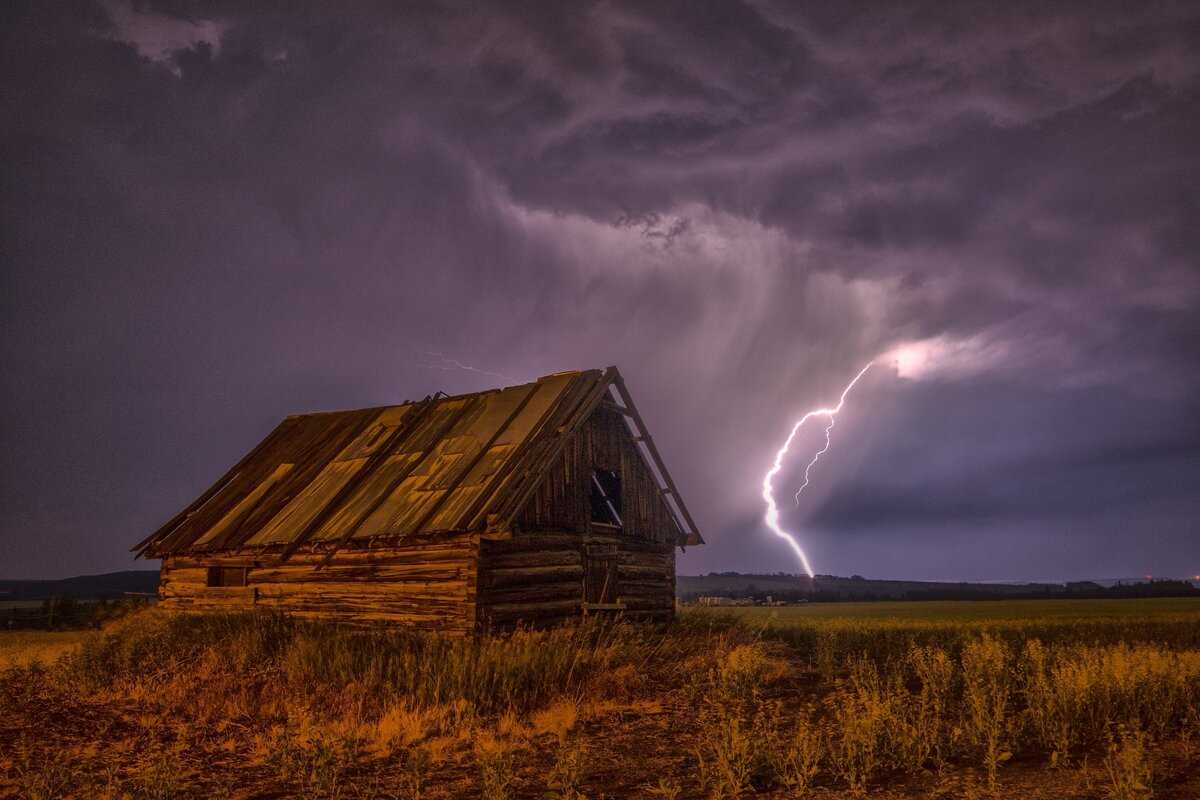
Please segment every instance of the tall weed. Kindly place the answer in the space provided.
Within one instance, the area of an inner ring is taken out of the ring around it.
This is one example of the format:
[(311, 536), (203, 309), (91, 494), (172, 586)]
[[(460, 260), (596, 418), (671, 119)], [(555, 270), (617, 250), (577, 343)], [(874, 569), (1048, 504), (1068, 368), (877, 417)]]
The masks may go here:
[(912, 704), (912, 716), (914, 733), (911, 764), (916, 768), (931, 760), (940, 767), (947, 757), (953, 733), (951, 715), (955, 675), (954, 664), (947, 652), (941, 648), (932, 645), (914, 646), (908, 651), (907, 664), (919, 686)]
[(1116, 737), (1110, 741), (1104, 765), (1108, 781), (1106, 796), (1112, 800), (1148, 800), (1153, 796), (1152, 779), (1152, 770), (1147, 752), (1148, 736), (1140, 730), (1120, 726)]
[(1003, 749), (1011, 688), (1011, 676), (1009, 668), (1009, 653), (1007, 647), (998, 639), (985, 635), (964, 646), (961, 658), (963, 689), (962, 712), (962, 726), (968, 740), (981, 751), (983, 764), (986, 770), (989, 789), (995, 791), (997, 784), (997, 772), (999, 764), (1011, 757), (1011, 753)]

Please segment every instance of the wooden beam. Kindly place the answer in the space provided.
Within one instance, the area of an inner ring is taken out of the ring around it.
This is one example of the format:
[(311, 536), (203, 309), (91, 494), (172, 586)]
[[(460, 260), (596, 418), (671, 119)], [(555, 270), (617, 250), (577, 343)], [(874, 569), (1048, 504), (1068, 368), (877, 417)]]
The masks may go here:
[[(664, 481), (667, 485), (663, 491), (672, 495), (690, 529), (689, 543), (703, 545), (704, 541), (671, 476), (647, 428), (619, 371), (614, 366), (609, 368), (613, 375), (613, 381), (621, 400), (635, 424), (650, 454)], [(693, 535), (697, 541), (691, 543)]]
[(591, 603), (585, 602), (580, 604), (583, 611), (608, 610), (625, 610), (626, 606), (623, 602), (613, 603)]

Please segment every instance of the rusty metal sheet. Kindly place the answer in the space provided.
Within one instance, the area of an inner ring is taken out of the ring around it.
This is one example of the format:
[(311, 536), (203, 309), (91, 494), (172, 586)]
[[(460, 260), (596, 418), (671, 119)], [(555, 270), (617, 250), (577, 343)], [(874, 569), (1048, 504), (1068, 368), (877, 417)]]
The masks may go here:
[(241, 523), (270, 490), (292, 471), (295, 465), (291, 463), (284, 463), (277, 466), (275, 470), (234, 505), (222, 518), (195, 541), (195, 545), (203, 545), (225, 534)]
[(289, 542), (303, 530), (325, 509), (329, 502), (342, 488), (365, 464), (365, 459), (335, 461), (329, 464), (293, 499), (258, 532), (245, 541), (248, 546)]
[(368, 458), (378, 452), (380, 448), (386, 445), (390, 436), (401, 426), (414, 405), (410, 404), (405, 406), (391, 407), (381, 410), (362, 433), (358, 436), (337, 456), (337, 460), (352, 460)]
[(534, 384), (529, 395), (508, 397), (509, 403), (497, 403), (491, 422), (495, 423), (503, 412), (504, 418), (489, 439), (486, 451), (477, 454), (477, 460), (466, 473), (458, 476), (457, 488), (433, 517), (422, 526), (423, 531), (457, 530), (465, 527), (476, 512), (476, 506), (491, 480), (509, 461), (518, 448), (547, 417), (548, 413), (570, 382), (568, 376), (555, 376), (542, 383)]
[(540, 438), (561, 438), (561, 425), (571, 420), (597, 373), (566, 372), (515, 387), (417, 404), (289, 417), (209, 491), (144, 542), (144, 551), (153, 555), (204, 550), (386, 535), (411, 535), (419, 525), (422, 532), (464, 529), (537, 479), (540, 462), (550, 450), (538, 443)]
[(426, 531), (449, 530), (437, 527), (439, 518), (455, 519), (466, 509), (468, 493), (459, 493), (458, 488), (491, 446), (501, 437), (539, 391), (541, 384), (534, 384), (510, 388), (488, 397), (482, 412), (461, 435), (468, 440), (457, 462), (431, 478), (421, 489), (431, 494), (438, 493), (415, 518), (409, 517), (392, 532), (399, 534), (409, 535)]
[(383, 495), (407, 469), (411, 468), (414, 462), (422, 456), (420, 452), (394, 454), (388, 457), (333, 514), (330, 518), (326, 520), (312, 537), (314, 541), (336, 540), (359, 528), (362, 520), (375, 508), (386, 499)]
[[(276, 512), (281, 500), (307, 483), (312, 477), (357, 429), (366, 416), (361, 412), (350, 412), (339, 415), (316, 415), (287, 418), (230, 472), (231, 478), (209, 497), (207, 493), (178, 515), (184, 521), (170, 530), (160, 529), (151, 545), (157, 553), (183, 552), (192, 549), (222, 549), (236, 546)], [(297, 465), (268, 489), (237, 524), (213, 533), (212, 528), (285, 462)], [(203, 545), (195, 544), (201, 538), (206, 539)]]

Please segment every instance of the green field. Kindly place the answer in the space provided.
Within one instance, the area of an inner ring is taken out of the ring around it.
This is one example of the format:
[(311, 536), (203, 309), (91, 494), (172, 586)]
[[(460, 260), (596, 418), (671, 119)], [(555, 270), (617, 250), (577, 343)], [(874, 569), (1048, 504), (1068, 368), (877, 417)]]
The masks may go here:
[(835, 603), (815, 603), (781, 607), (737, 607), (720, 609), (757, 622), (770, 620), (779, 624), (798, 621), (842, 619), (851, 620), (879, 620), (988, 621), (1111, 618), (1155, 616), (1195, 613), (1200, 625), (1200, 598), (1149, 598), (1145, 599), (1015, 600), (975, 601), (902, 601)]

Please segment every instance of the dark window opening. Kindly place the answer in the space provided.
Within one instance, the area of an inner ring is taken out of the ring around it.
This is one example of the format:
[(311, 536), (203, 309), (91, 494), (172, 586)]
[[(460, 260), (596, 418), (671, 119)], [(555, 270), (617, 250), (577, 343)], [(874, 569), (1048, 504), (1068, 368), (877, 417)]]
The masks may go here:
[(207, 567), (207, 587), (242, 587), (247, 585), (247, 567)]
[(621, 479), (617, 471), (597, 469), (592, 472), (590, 496), (591, 518), (593, 522), (624, 527), (620, 514), (621, 507)]

